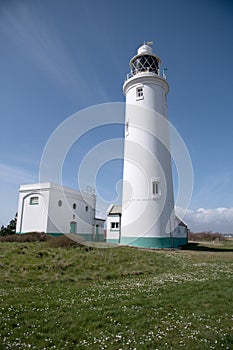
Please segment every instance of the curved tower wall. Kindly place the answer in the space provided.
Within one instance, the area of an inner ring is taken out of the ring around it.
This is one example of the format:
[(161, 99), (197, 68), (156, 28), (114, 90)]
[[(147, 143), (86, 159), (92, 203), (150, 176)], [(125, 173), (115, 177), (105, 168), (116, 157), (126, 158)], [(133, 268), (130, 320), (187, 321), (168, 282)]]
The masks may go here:
[[(123, 90), (126, 97), (125, 128), (124, 160), (123, 181), (121, 243), (136, 246), (157, 248), (166, 247), (172, 247), (173, 243), (172, 237), (175, 223), (173, 189), (170, 151), (169, 140), (169, 130), (167, 118), (167, 107), (166, 98), (169, 88), (167, 80), (159, 76), (159, 68), (160, 60), (157, 56), (153, 55), (150, 47), (143, 45), (138, 51), (138, 55), (131, 60), (131, 72), (124, 84)], [(140, 62), (146, 62), (151, 54), (151, 59), (148, 64), (139, 66)], [(153, 58), (156, 62), (152, 65)], [(142, 57), (146, 54), (146, 58)]]

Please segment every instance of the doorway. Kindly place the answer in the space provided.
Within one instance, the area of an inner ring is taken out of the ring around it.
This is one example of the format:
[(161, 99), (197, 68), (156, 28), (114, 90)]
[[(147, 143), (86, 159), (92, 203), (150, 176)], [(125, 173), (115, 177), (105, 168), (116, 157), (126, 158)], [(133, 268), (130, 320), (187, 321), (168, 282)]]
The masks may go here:
[(98, 243), (99, 239), (99, 225), (96, 225), (96, 230), (95, 241), (97, 241)]
[(71, 221), (73, 222), (70, 222), (70, 233), (74, 233), (72, 234), (76, 233), (77, 225), (78, 224), (74, 221)]

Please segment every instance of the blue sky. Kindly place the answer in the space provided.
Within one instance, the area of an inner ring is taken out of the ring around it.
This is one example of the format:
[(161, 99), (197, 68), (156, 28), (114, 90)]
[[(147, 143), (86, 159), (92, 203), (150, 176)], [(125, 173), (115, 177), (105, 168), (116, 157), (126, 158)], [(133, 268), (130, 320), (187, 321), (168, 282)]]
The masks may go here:
[[(1, 47), (0, 82), (1, 147), (0, 170), (0, 224), (6, 224), (14, 215), (17, 210), (18, 190), (20, 184), (37, 182), (41, 156), (49, 137), (64, 120), (76, 112), (96, 104), (112, 102), (123, 102), (122, 86), (125, 76), (129, 71), (128, 62), (142, 43), (146, 40), (154, 40), (153, 51), (162, 59), (163, 65), (168, 67), (167, 76), (170, 87), (168, 99), (169, 118), (184, 140), (191, 156), (194, 172), (194, 189), (186, 219), (191, 229), (198, 231), (205, 230), (233, 232), (233, 165), (232, 161), (233, 139), (233, 97), (233, 46), (232, 42), (233, 24), (233, 5), (231, 1), (204, 0), (196, 1), (170, 0), (164, 1), (150, 0), (145, 3), (137, 0), (116, 1), (72, 0), (28, 0), (4, 1), (0, 1), (0, 43)], [(116, 125), (93, 130), (81, 139), (79, 144), (74, 144), (66, 158), (63, 171), (63, 184), (74, 187), (77, 183), (77, 169), (83, 154), (96, 144), (111, 138), (122, 138), (122, 126)], [(115, 186), (122, 176), (122, 161), (118, 159), (107, 164), (98, 172), (97, 185), (100, 195), (111, 201), (118, 199)]]

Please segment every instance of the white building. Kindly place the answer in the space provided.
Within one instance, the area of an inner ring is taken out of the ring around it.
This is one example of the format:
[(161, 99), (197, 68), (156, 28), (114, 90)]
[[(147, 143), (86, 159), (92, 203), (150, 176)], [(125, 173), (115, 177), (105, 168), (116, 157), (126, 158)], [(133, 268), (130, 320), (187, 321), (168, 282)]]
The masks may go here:
[(120, 243), (121, 233), (121, 219), (122, 207), (118, 205), (112, 205), (114, 204), (110, 205), (107, 211), (106, 230), (106, 241), (110, 243)]
[(177, 216), (175, 216), (175, 223), (176, 227), (175, 229), (175, 233), (172, 237), (172, 241), (173, 247), (177, 247), (182, 245), (186, 245), (188, 242), (188, 234), (189, 230), (187, 224)]
[(165, 76), (160, 74), (160, 58), (153, 54), (151, 46), (144, 44), (138, 50), (137, 55), (130, 60), (130, 71), (123, 86), (123, 91), (126, 97), (125, 128), (123, 183), (121, 232), (120, 243), (133, 246), (157, 248), (173, 247), (175, 242), (176, 246), (184, 244), (184, 239), (177, 235), (174, 207), (173, 189), (169, 134), (169, 128), (167, 116), (167, 95), (169, 88)]
[[(110, 205), (107, 211), (106, 230), (106, 241), (110, 243), (114, 243), (117, 244), (121, 242), (121, 220), (122, 210), (121, 206), (111, 204), (113, 205)], [(179, 246), (184, 245), (188, 243), (188, 227), (186, 223), (182, 221), (179, 217), (175, 216), (176, 227), (175, 230), (175, 234), (170, 237), (170, 244), (169, 248), (176, 248)], [(155, 248), (159, 248), (161, 247), (157, 247)], [(156, 247), (151, 247), (154, 248)]]
[(31, 231), (43, 232), (55, 235), (65, 233), (72, 233), (79, 234), (87, 240), (95, 240), (99, 241), (104, 239), (104, 220), (98, 219), (95, 218), (96, 204), (96, 195), (93, 193), (85, 193), (69, 188), (56, 185), (52, 183), (37, 183), (39, 184), (22, 185), (19, 190), (18, 214), (16, 232), (19, 233), (33, 232)]

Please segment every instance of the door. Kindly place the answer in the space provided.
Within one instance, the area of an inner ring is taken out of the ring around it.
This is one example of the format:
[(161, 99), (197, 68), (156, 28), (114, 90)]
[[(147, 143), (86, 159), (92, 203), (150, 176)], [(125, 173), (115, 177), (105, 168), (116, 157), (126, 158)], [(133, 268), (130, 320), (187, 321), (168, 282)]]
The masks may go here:
[(70, 223), (70, 233), (76, 233), (76, 231), (77, 223), (73, 221), (71, 222)]
[(95, 239), (98, 243), (99, 239), (99, 225), (96, 225), (96, 235)]

